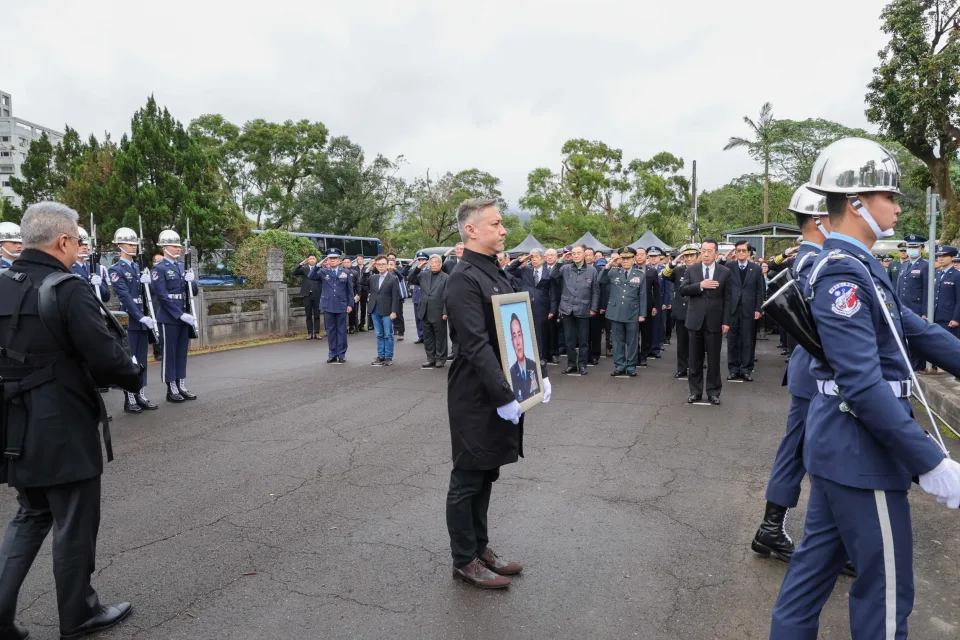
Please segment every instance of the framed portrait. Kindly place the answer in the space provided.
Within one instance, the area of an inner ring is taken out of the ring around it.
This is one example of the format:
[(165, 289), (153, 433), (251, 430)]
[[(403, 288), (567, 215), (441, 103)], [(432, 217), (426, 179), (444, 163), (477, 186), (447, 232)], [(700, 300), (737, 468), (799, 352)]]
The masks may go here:
[(543, 379), (538, 350), (530, 298), (527, 292), (491, 296), (492, 300), (502, 366), (506, 378), (509, 382), (516, 398), (524, 412), (543, 401)]

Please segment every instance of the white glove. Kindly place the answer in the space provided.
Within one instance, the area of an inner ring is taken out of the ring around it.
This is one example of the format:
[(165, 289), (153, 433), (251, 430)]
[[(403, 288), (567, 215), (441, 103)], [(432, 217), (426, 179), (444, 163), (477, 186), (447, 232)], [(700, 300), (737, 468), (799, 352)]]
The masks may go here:
[(185, 273), (185, 278), (186, 282), (193, 282), (195, 278), (192, 268)]
[(544, 394), (543, 398), (542, 403), (546, 404), (551, 400), (552, 394), (552, 387), (550, 382), (548, 378), (543, 378), (543, 390)]
[(515, 424), (519, 424), (519, 419), (522, 414), (522, 410), (520, 405), (515, 399), (512, 402), (497, 409), (497, 412), (502, 419), (509, 421)]
[(945, 504), (950, 508), (955, 509), (960, 508), (960, 463), (945, 457), (933, 470), (919, 476), (919, 484), (924, 491), (936, 497), (938, 502)]
[(192, 326), (196, 327), (197, 320), (194, 316), (190, 314), (185, 313), (180, 316), (180, 320)]
[(151, 278), (151, 273), (148, 269), (144, 269), (140, 277), (140, 282), (144, 284), (150, 284)]
[(157, 325), (156, 321), (150, 316), (143, 316), (140, 321), (141, 324), (145, 326), (149, 329), (155, 329)]
[(92, 275), (90, 281), (93, 286), (99, 287), (102, 283), (102, 278), (98, 275)]

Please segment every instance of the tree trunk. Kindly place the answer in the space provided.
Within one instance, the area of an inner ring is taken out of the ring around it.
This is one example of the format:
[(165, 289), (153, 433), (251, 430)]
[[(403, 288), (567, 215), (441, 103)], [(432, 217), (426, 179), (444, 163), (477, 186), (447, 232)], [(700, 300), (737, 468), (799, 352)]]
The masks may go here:
[(763, 223), (768, 225), (769, 219), (769, 156), (765, 154), (764, 183), (764, 193), (763, 216)]
[(927, 162), (931, 175), (934, 188), (941, 198), (946, 202), (947, 208), (944, 217), (940, 240), (941, 244), (954, 244), (960, 234), (960, 203), (958, 203), (957, 196), (950, 178), (950, 165), (949, 158), (937, 158), (932, 162)]

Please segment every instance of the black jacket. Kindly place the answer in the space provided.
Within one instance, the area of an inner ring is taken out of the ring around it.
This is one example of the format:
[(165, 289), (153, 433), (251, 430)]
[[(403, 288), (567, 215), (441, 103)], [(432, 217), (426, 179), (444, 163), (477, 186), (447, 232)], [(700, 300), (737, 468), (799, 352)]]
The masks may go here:
[(689, 298), (689, 302), (685, 326), (689, 330), (696, 331), (704, 328), (713, 332), (721, 332), (722, 326), (732, 324), (729, 317), (731, 288), (729, 281), (731, 277), (730, 270), (714, 261), (714, 268), (713, 279), (719, 283), (718, 289), (702, 289), (700, 284), (704, 278), (703, 263), (699, 263), (687, 269), (683, 277), (680, 288), (681, 295)]
[(452, 255), (445, 259), (441, 268), (442, 271), (448, 274), (452, 274), (458, 263), (459, 259), (454, 255)]
[[(17, 283), (3, 276), (0, 280), (0, 346), (26, 354), (50, 354), (65, 349), (52, 365), (56, 378), (5, 403), (10, 425), (26, 426), (22, 458), (8, 461), (7, 483), (17, 487), (41, 487), (85, 480), (100, 476), (103, 471), (100, 431), (100, 401), (97, 388), (116, 385), (136, 393), (141, 388), (141, 367), (134, 364), (124, 339), (108, 330), (89, 285), (79, 279), (66, 281), (57, 287), (57, 302), (68, 344), (62, 347), (44, 327), (40, 319), (36, 291), (24, 298), (19, 319), (19, 328), (8, 339), (8, 332), (15, 304), (19, 297)], [(52, 256), (34, 249), (25, 249), (9, 272), (26, 274), (37, 289), (48, 274), (69, 271)], [(0, 371), (14, 364), (13, 360), (0, 356)]]
[(497, 265), (494, 257), (465, 250), (457, 269), (448, 279), (446, 301), (450, 324), (454, 358), (448, 377), (448, 407), (454, 467), (472, 470), (491, 470), (516, 461), (522, 456), (523, 417), (518, 425), (500, 418), (496, 409), (516, 400), (502, 364), (491, 296), (514, 292), (507, 275)]
[(647, 285), (647, 301), (646, 318), (653, 317), (652, 311), (655, 307), (658, 314), (662, 312), (661, 307), (660, 275), (656, 268), (650, 265), (644, 265)]
[(385, 276), (382, 290), (380, 286), (380, 273), (371, 273), (367, 283), (369, 294), (369, 299), (367, 309), (368, 314), (372, 315), (389, 316), (392, 312), (399, 315), (401, 302), (399, 283), (397, 276), (388, 272)]
[(297, 265), (290, 274), (294, 277), (298, 276), (302, 277), (299, 294), (301, 296), (313, 295), (319, 300), (321, 293), (322, 282), (319, 280), (312, 280), (307, 277), (311, 269), (308, 265)]
[(764, 301), (765, 285), (761, 265), (748, 262), (744, 270), (744, 278), (741, 284), (739, 263), (733, 260), (727, 267), (731, 273), (730, 280), (730, 306), (729, 313), (731, 317), (735, 315), (745, 318), (753, 319), (755, 313), (760, 311)]
[(539, 283), (535, 283), (533, 266), (529, 264), (520, 267), (519, 261), (515, 260), (506, 266), (505, 272), (515, 278), (514, 284), (516, 289), (529, 292), (534, 319), (538, 322), (544, 321), (551, 312), (551, 295), (553, 287), (551, 280), (552, 271), (550, 266), (544, 262), (541, 266), (541, 276)]
[(443, 323), (443, 317), (446, 313), (445, 301), (446, 289), (449, 278), (448, 274), (441, 271), (435, 274), (430, 269), (422, 270), (415, 267), (408, 276), (408, 282), (412, 285), (418, 285), (420, 292), (420, 301), (417, 309), (418, 317), (433, 324)]
[(669, 276), (661, 274), (664, 279), (673, 283), (674, 287), (674, 297), (672, 303), (672, 318), (681, 321), (685, 321), (689, 304), (689, 298), (681, 295), (680, 291), (680, 287), (684, 275), (688, 267), (684, 263), (674, 268), (671, 268), (671, 272)]

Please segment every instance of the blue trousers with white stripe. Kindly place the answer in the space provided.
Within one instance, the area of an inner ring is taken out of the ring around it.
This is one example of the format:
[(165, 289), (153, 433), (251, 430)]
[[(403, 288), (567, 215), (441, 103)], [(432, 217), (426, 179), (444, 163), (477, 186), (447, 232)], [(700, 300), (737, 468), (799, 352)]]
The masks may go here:
[(849, 591), (850, 637), (854, 640), (899, 640), (907, 638), (907, 618), (912, 610), (914, 597), (911, 517), (906, 491), (875, 491), (844, 486), (811, 474), (811, 485), (804, 537), (792, 556), (773, 612), (770, 640), (817, 640), (819, 616), (849, 555), (858, 572)]
[(147, 371), (148, 343), (149, 345), (148, 331), (132, 330), (127, 329), (128, 340), (132, 356), (136, 357), (138, 363), (144, 364), (144, 368), (142, 373), (141, 390), (147, 386)]
[(168, 383), (186, 379), (186, 364), (189, 347), (190, 332), (187, 324), (183, 322), (175, 323), (161, 323), (160, 326), (163, 345), (163, 357), (161, 362), (163, 382)]

